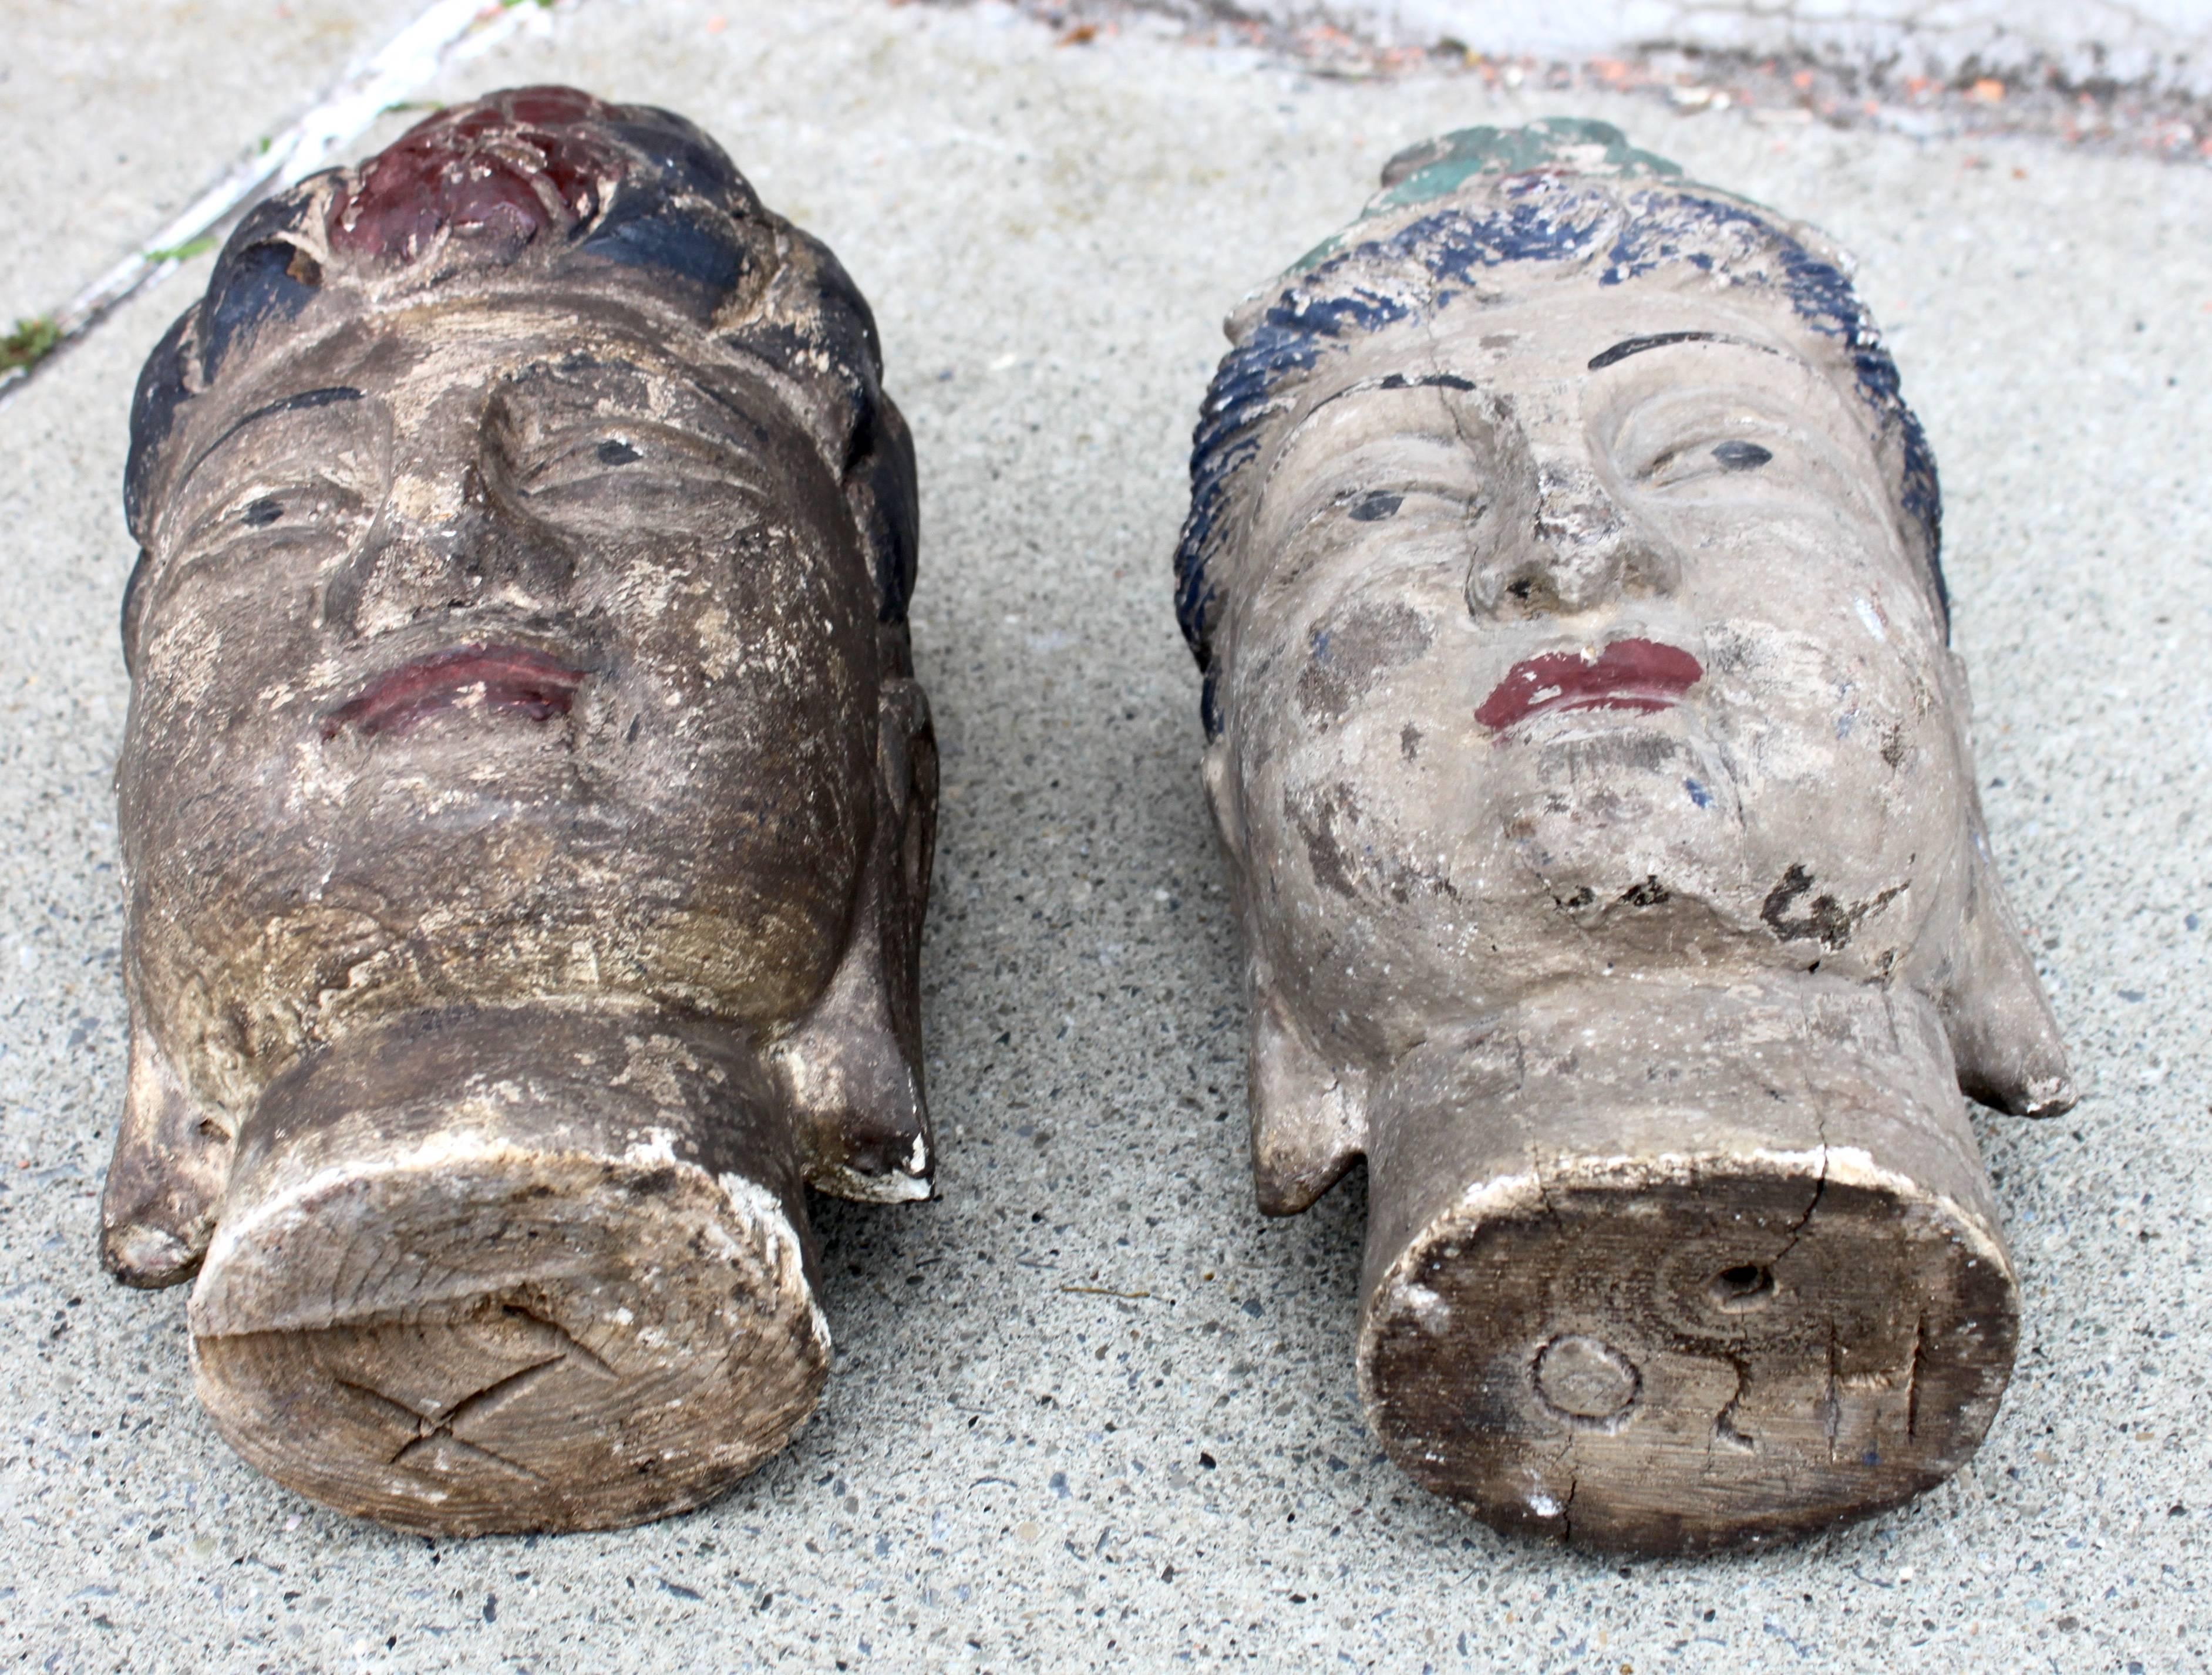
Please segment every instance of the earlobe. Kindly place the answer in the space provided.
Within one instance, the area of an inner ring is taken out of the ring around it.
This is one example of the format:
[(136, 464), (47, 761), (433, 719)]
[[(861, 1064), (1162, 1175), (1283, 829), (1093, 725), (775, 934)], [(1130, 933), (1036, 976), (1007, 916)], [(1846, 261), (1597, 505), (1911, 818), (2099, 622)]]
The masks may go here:
[(1978, 817), (1972, 832), (1971, 890), (1962, 928), (1961, 959), (1956, 975), (1941, 1000), (1942, 1014), (1955, 1060), (1959, 1086), (1971, 1099), (2014, 1115), (2056, 1116), (2073, 1107), (2076, 1095), (2058, 1027), (2027, 949), (1994, 874)]
[(920, 1048), (918, 963), (920, 936), (933, 853), (937, 787), (936, 750), (925, 696), (913, 680), (896, 678), (884, 682), (878, 716), (879, 815), (837, 973), (805, 1021), (774, 1052), (801, 1129), (808, 1184), (833, 1196), (886, 1203), (930, 1197), (935, 1162), (925, 1098)]
[(1243, 851), (1243, 832), (1240, 810), (1234, 788), (1229, 744), (1224, 736), (1210, 740), (1203, 758), (1202, 772), (1207, 798), (1224, 853), (1234, 865), (1240, 863)]
[[(1251, 1047), (1248, 1076), (1249, 1136), (1258, 1205), (1268, 1215), (1291, 1215), (1307, 1209), (1335, 1183), (1366, 1148), (1366, 1076), (1332, 1065), (1310, 1041), (1266, 974), (1255, 963), (1248, 968)], [(1210, 743), (1204, 759), (1204, 780), (1229, 876), (1233, 909), (1242, 917), (1246, 911), (1244, 831), (1228, 741), (1218, 737)]]
[(211, 1240), (230, 1171), (234, 1140), (228, 1130), (194, 1100), (155, 1034), (132, 984), (129, 982), (130, 1047), (123, 1114), (102, 1197), (101, 1253), (104, 1265), (122, 1283), (144, 1290), (183, 1284), (197, 1272)]
[(1366, 1077), (1331, 1065), (1309, 1041), (1270, 984), (1255, 973), (1251, 982), (1250, 1138), (1259, 1207), (1268, 1215), (1288, 1215), (1304, 1211), (1337, 1181), (1367, 1146)]
[(862, 1201), (892, 1202), (930, 1197), (934, 1164), (920, 1066), (903, 1038), (881, 956), (880, 905), (870, 901), (856, 916), (852, 937), (836, 975), (805, 1023), (774, 1051), (799, 1126), (807, 1184), (832, 1195)]
[(145, 603), (146, 580), (150, 566), (150, 553), (142, 547), (126, 582), (119, 619), (120, 637), (126, 673), (135, 678), (137, 671), (138, 643)]

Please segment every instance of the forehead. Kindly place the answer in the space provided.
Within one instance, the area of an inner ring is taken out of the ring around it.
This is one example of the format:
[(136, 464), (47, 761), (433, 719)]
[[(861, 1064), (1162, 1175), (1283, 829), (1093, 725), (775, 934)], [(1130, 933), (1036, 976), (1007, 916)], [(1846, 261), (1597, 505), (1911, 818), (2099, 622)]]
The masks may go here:
[(1685, 264), (1614, 281), (1577, 264), (1517, 264), (1492, 288), (1445, 295), (1419, 313), (1340, 341), (1340, 352), (1324, 358), (1297, 406), (1302, 411), (1364, 382), (1438, 368), (1477, 375), (1486, 388), (1507, 389), (1564, 380), (1583, 385), (1641, 351), (1686, 341), (1729, 343), (1798, 361), (1849, 385), (1853, 374), (1837, 342), (1812, 328), (1780, 288), (1760, 282), (1735, 283)]
[(1467, 295), (1340, 342), (1285, 404), (1261, 449), (1253, 486), (1267, 500), (1285, 474), (1297, 477), (1370, 440), (1433, 433), (1475, 443), (1473, 430), (1543, 432), (1558, 442), (1560, 429), (1668, 389), (1754, 389), (1826, 428), (1868, 433), (1875, 424), (1843, 348), (1808, 325), (1786, 297), (1771, 288), (1665, 273), (1604, 283), (1591, 270), (1530, 263), (1488, 296)]
[[(658, 420), (758, 446), (776, 436), (823, 454), (836, 441), (816, 434), (806, 407), (767, 369), (721, 344), (696, 325), (605, 294), (538, 288), (523, 294), (430, 300), (412, 306), (356, 310), (324, 322), (303, 319), (300, 329), (229, 369), (216, 386), (186, 406), (184, 422), (170, 446), (170, 493), (270, 422), (292, 424), (301, 446), (313, 446), (311, 432), (337, 438), (369, 426), (422, 451), (461, 438), (495, 401), (506, 399), (523, 418), (588, 415)], [(301, 426), (295, 415), (318, 414), (314, 426)]]
[(342, 386), (385, 398), (425, 395), (462, 384), (489, 388), (533, 368), (631, 367), (647, 387), (659, 380), (695, 379), (705, 370), (728, 370), (734, 359), (696, 327), (599, 294), (533, 289), (526, 293), (424, 301), (417, 306), (348, 313), (262, 348), (249, 365), (228, 370), (216, 387), (196, 402), (195, 420), (236, 416), (304, 388)]

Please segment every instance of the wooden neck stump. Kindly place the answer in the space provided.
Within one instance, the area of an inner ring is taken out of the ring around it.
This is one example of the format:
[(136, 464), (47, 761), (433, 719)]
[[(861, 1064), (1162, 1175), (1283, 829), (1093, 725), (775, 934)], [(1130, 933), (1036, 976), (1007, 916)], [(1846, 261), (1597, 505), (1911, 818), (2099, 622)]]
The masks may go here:
[(1808, 975), (1709, 986), (1639, 980), (1557, 990), (1483, 1030), (1419, 1047), (1397, 1067), (1374, 1109), (1358, 1372), (1370, 1423), (1410, 1477), (1497, 1525), (1626, 1551), (1679, 1553), (1789, 1538), (1894, 1505), (1954, 1472), (1980, 1443), (2006, 1385), (2017, 1338), (2018, 1292), (1942, 1028), (1919, 997)]
[(830, 1334), (808, 1281), (809, 1238), (790, 1120), (754, 1058), (717, 1028), (653, 1012), (465, 1010), (416, 1014), (350, 1035), (275, 1082), (240, 1132), (237, 1163), (190, 1310), (198, 1393), (226, 1440), (256, 1468), (311, 1499), (399, 1527), (446, 1534), (620, 1526), (703, 1502), (782, 1445), (811, 1413), (830, 1365)]

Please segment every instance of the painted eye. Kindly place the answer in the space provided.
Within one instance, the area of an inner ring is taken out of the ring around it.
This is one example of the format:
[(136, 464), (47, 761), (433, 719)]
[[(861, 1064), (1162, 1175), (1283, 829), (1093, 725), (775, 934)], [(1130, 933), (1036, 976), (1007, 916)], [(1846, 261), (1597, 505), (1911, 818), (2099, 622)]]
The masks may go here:
[(609, 439), (600, 443), (596, 451), (597, 458), (602, 464), (611, 466), (625, 465), (641, 458), (640, 452), (626, 442), (617, 439)]
[(283, 514), (282, 507), (275, 498), (263, 497), (247, 505), (240, 514), (240, 519), (246, 526), (255, 528), (265, 527), (279, 520)]
[(1364, 495), (1352, 506), (1349, 515), (1354, 521), (1369, 522), (1378, 521), (1393, 516), (1401, 507), (1403, 497), (1398, 495), (1377, 492)]
[(1731, 473), (1755, 470), (1770, 462), (1772, 458), (1771, 451), (1755, 443), (1732, 438), (1716, 445), (1711, 452), (1724, 471)]

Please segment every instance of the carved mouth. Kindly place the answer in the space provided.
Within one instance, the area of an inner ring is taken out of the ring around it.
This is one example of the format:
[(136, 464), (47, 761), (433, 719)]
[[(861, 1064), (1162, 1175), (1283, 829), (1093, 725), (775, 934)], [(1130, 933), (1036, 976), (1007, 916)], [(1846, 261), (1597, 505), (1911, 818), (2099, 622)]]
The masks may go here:
[(1499, 731), (1540, 714), (1575, 709), (1610, 708), (1650, 712), (1674, 707), (1705, 672), (1696, 657), (1680, 648), (1643, 638), (1616, 640), (1593, 658), (1577, 652), (1549, 652), (1516, 663), (1474, 713), (1477, 721)]
[(364, 736), (403, 735), (427, 716), (463, 707), (514, 713), (534, 722), (569, 713), (574, 692), (588, 671), (569, 668), (546, 654), (521, 646), (471, 644), (448, 648), (416, 659), (385, 672), (323, 719), (323, 736), (326, 740), (349, 726)]

